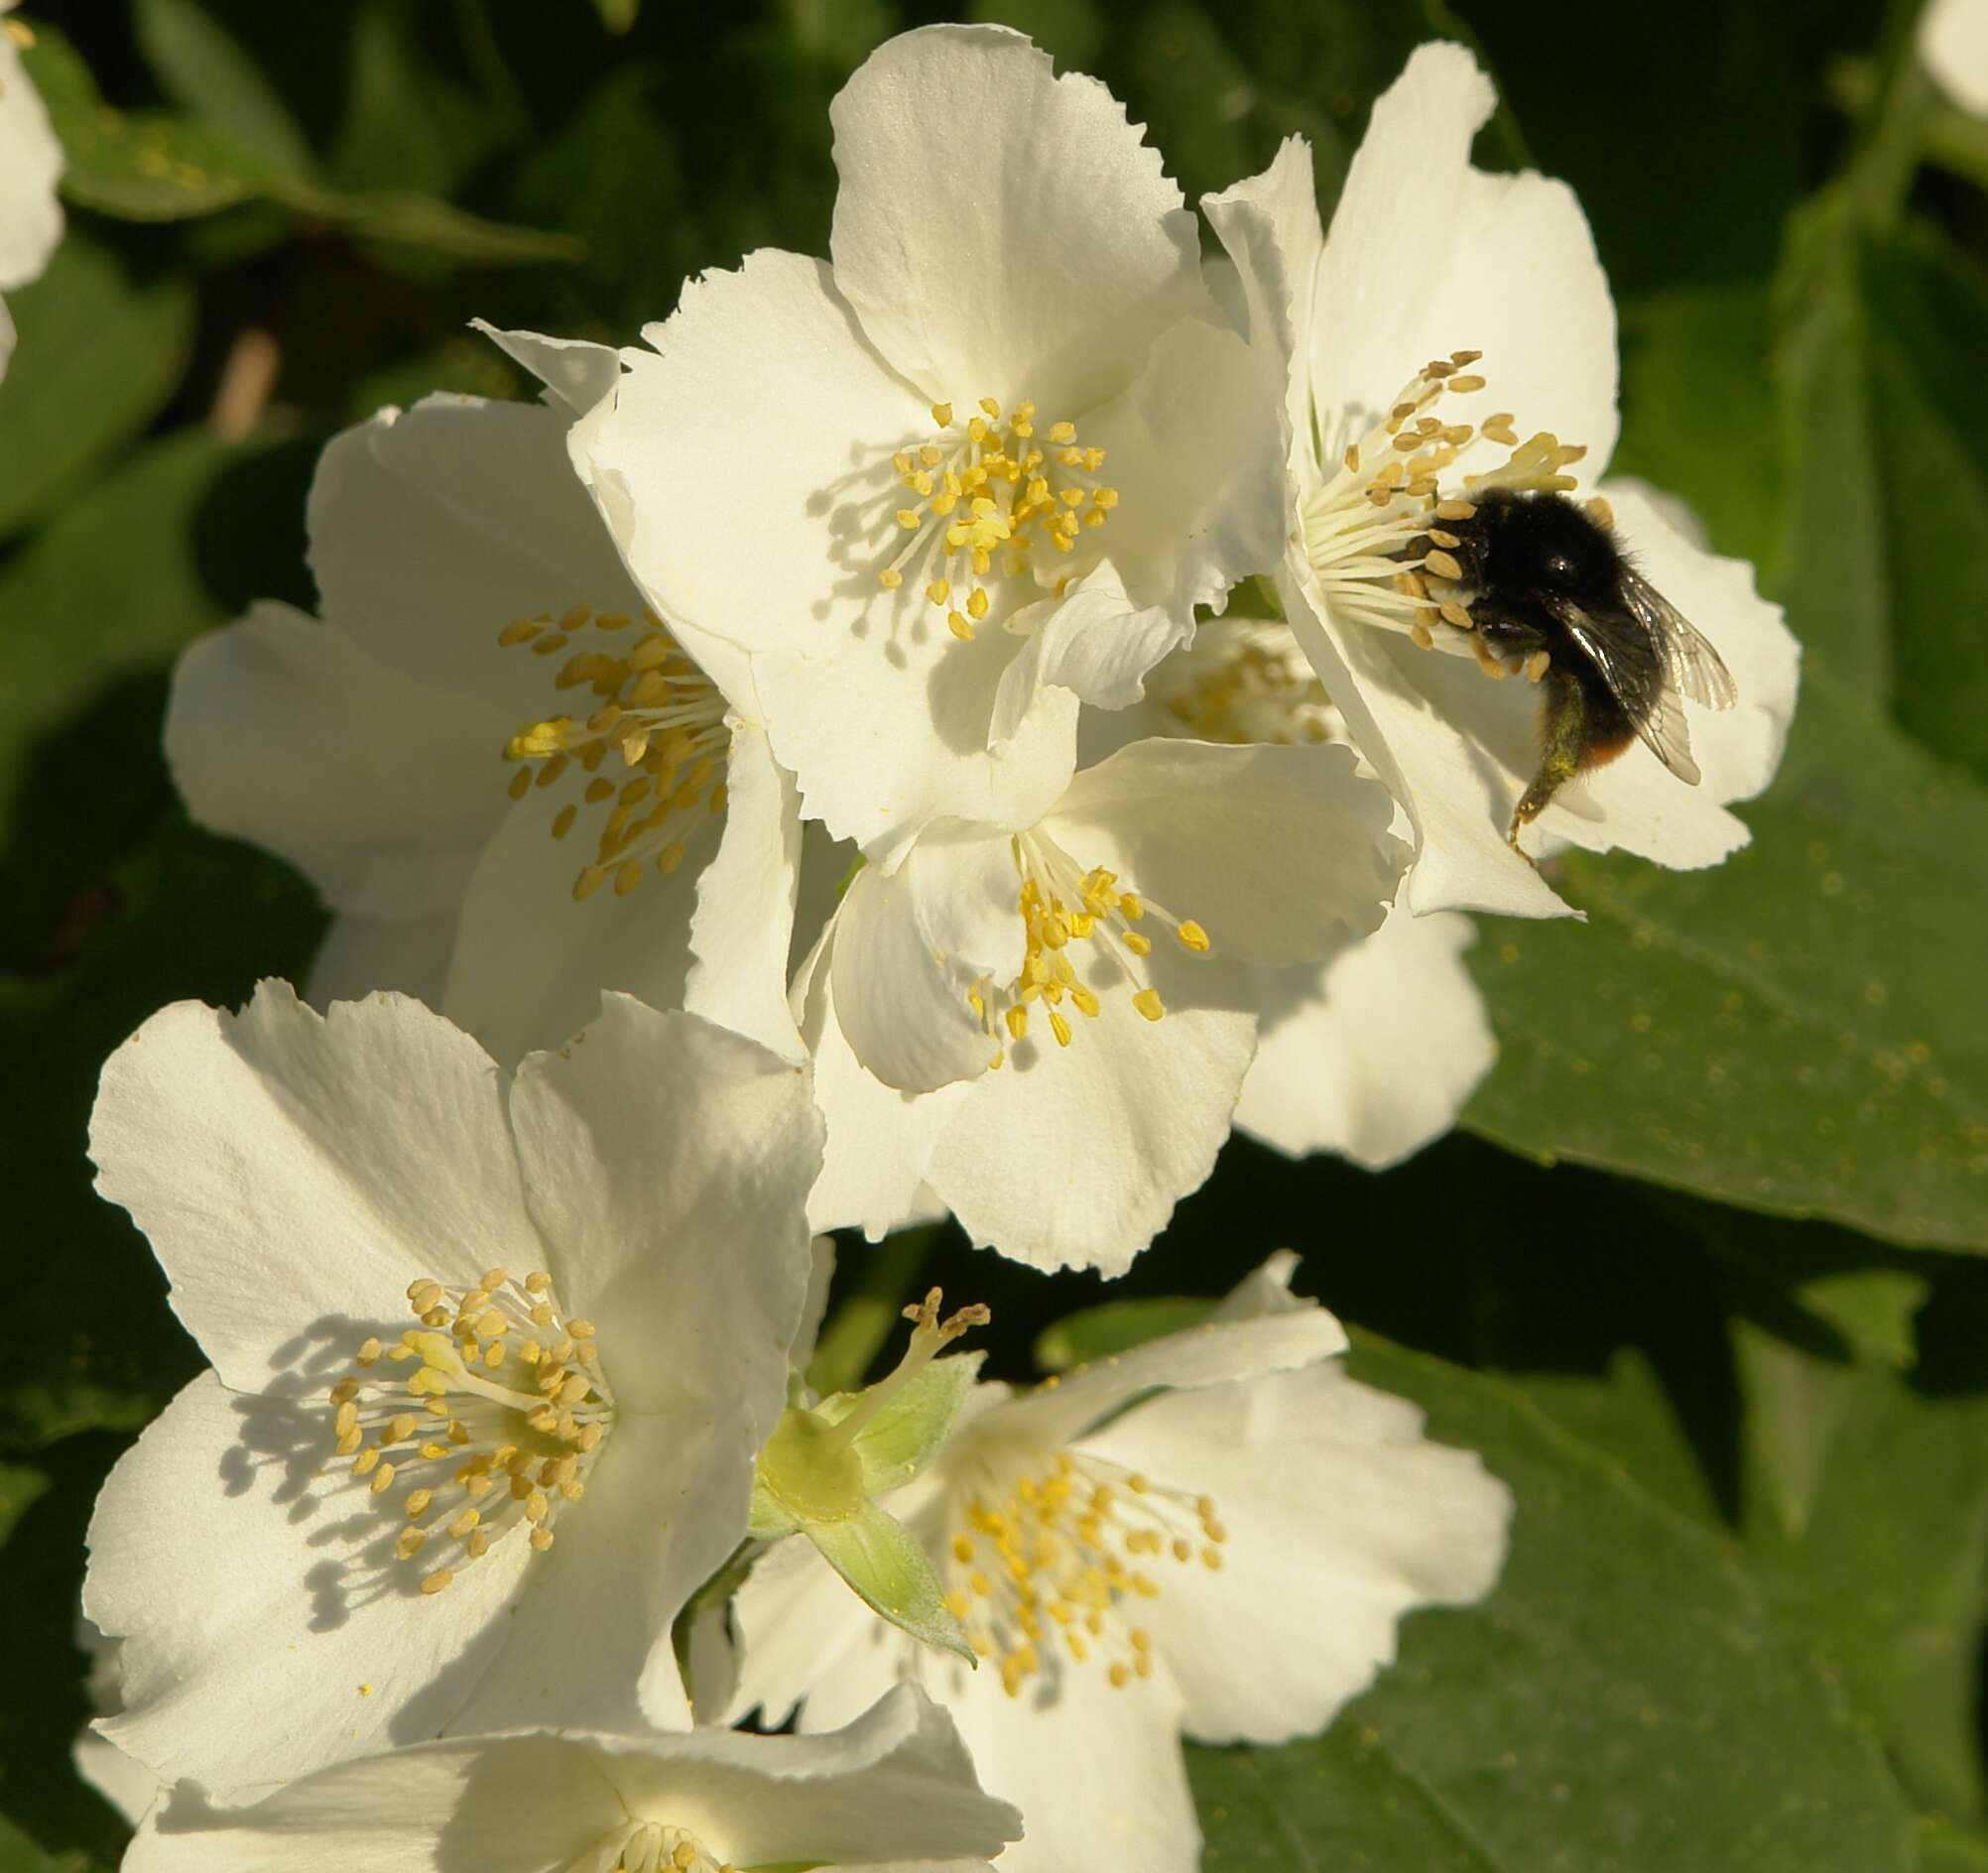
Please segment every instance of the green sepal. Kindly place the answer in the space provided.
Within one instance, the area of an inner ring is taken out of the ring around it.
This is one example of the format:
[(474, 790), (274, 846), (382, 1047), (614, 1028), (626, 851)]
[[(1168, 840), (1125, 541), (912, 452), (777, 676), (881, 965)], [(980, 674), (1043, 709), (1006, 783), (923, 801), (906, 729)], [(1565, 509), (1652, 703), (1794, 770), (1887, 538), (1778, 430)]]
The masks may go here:
[[(853, 1440), (866, 1494), (875, 1498), (905, 1485), (922, 1473), (945, 1443), (977, 1376), (985, 1355), (975, 1351), (936, 1360), (920, 1371), (880, 1408)], [(839, 1423), (860, 1401), (863, 1394), (841, 1393), (821, 1401), (815, 1413), (829, 1424)]]
[(803, 1531), (826, 1561), (873, 1611), (922, 1642), (954, 1653), (971, 1665), (978, 1664), (957, 1618), (944, 1606), (942, 1586), (921, 1544), (894, 1518), (871, 1502), (857, 1515), (838, 1521), (804, 1524)]

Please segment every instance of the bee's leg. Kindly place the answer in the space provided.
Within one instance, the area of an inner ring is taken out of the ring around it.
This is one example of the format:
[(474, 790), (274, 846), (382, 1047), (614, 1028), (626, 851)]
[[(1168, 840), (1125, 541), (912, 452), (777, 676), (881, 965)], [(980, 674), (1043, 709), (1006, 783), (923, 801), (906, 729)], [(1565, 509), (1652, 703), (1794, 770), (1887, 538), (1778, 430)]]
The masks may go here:
[(1521, 829), (1539, 817), (1560, 787), (1580, 771), (1588, 746), (1589, 712), (1584, 691), (1576, 678), (1553, 665), (1543, 680), (1546, 692), (1542, 722), (1542, 761), (1533, 780), (1517, 804), (1508, 830), (1508, 844), (1532, 862), (1518, 842)]

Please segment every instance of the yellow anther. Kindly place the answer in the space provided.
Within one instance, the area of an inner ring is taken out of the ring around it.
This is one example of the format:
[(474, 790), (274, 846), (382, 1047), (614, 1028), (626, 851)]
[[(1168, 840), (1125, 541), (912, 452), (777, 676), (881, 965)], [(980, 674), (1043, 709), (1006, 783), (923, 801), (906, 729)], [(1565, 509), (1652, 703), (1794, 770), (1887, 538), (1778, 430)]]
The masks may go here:
[(451, 1584), (454, 1577), (452, 1570), (445, 1568), (440, 1568), (422, 1578), (420, 1589), (424, 1595), (433, 1595), (441, 1591)]
[(965, 642), (972, 642), (976, 635), (972, 625), (964, 615), (956, 609), (947, 612), (947, 626), (950, 633), (956, 638)]
[(943, 606), (948, 603), (951, 592), (951, 582), (948, 578), (940, 577), (931, 581), (926, 589), (926, 594), (930, 602), (935, 606)]
[(1158, 1022), (1165, 1013), (1164, 1003), (1158, 991), (1149, 987), (1132, 996), (1133, 1007), (1148, 1021)]
[(902, 573), (898, 569), (887, 567), (879, 571), (879, 583), (884, 589), (895, 590), (902, 585)]
[(1209, 938), (1201, 926), (1193, 920), (1183, 920), (1180, 925), (1176, 934), (1181, 944), (1190, 950), (1200, 953), (1206, 952), (1210, 947)]

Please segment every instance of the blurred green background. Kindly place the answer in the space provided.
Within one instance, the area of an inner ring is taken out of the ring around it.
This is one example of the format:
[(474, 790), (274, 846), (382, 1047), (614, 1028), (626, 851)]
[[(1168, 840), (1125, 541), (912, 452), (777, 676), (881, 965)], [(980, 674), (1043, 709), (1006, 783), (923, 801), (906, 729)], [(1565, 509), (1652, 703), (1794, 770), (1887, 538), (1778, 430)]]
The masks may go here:
[[(1193, 1755), (1211, 1867), (1415, 1873), (1988, 1870), (1981, 1671), (1988, 1579), (1988, 127), (1945, 106), (1912, 62), (1914, 7), (1683, 0), (1665, 9), (1256, 0), (1207, 5), (1038, 0), (980, 7), (1112, 84), (1192, 198), (1252, 172), (1294, 131), (1311, 139), (1327, 207), (1374, 98), (1425, 37), (1473, 44), (1505, 98), (1478, 160), (1563, 176), (1584, 201), (1623, 313), (1625, 435), (1617, 464), (1693, 502), (1718, 550), (1751, 558), (1806, 647), (1803, 699), (1782, 780), (1745, 813), (1756, 843), (1715, 874), (1576, 859), (1564, 879), (1586, 925), (1483, 927), (1473, 956), (1503, 1052), (1457, 1134), (1389, 1175), (1283, 1161), (1241, 1140), (1125, 1283), (1040, 1278), (947, 1238), (845, 1254), (840, 1289), (862, 1306), (928, 1275), (995, 1307), (994, 1367), (1012, 1377), (1181, 1315), (1115, 1303), (1217, 1293), (1280, 1244), (1304, 1251), (1300, 1283), (1356, 1325), (1364, 1374), (1427, 1405), (1437, 1436), (1479, 1447), (1521, 1502), (1508, 1578), (1486, 1607), (1412, 1620), (1401, 1666), (1318, 1741)], [(180, 646), (266, 594), (310, 605), (301, 517), (315, 450), (337, 427), (432, 390), (529, 394), (468, 318), (626, 342), (672, 308), (682, 278), (767, 243), (824, 252), (834, 189), (825, 104), (879, 39), (939, 14), (886, 0), (784, 0), (692, 11), (650, 0), (82, 0), (34, 8), (30, 68), (68, 147), (68, 235), (42, 282), (10, 298), (21, 341), (0, 397), (0, 1186), (6, 1193), (0, 1430), (0, 1873), (113, 1863), (123, 1829), (68, 1767), (86, 1701), (72, 1625), (89, 1501), (118, 1450), (196, 1365), (141, 1239), (90, 1192), (83, 1127), (99, 1061), (155, 1006), (179, 996), (238, 1003), (259, 974), (301, 974), (323, 926), (311, 889), (276, 860), (194, 830), (173, 801), (157, 746), (167, 669)]]

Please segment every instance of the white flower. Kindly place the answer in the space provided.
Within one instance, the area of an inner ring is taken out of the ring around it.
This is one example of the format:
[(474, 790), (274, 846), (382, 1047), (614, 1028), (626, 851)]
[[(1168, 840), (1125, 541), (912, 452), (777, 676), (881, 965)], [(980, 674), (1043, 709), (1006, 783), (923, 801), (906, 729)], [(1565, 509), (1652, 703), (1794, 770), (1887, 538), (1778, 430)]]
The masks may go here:
[(828, 1161), (810, 1209), (817, 1228), (859, 1223), (874, 1236), (919, 1210), (926, 1186), (977, 1242), (1040, 1267), (1088, 1266), (1119, 1274), (1164, 1224), (1176, 1200), (1205, 1178), (1222, 1143), (1255, 1042), (1252, 964), (1278, 967), (1326, 954), (1379, 925), (1404, 848), (1386, 834), (1393, 805), (1344, 748), (1239, 748), (1149, 738), (1077, 773), (1040, 820), (1023, 830), (952, 820), (927, 829), (896, 862), (859, 870), (796, 985), (796, 1016), (816, 1062), (816, 1095), (828, 1122)]
[(1916, 47), (1922, 63), (1954, 102), (1975, 116), (1988, 117), (1988, 0), (1930, 0), (1919, 18)]
[(1193, 215), (1110, 93), (1002, 28), (938, 26), (893, 38), (870, 57), (831, 106), (839, 178), (829, 264), (772, 249), (687, 286), (676, 314), (648, 330), (589, 452), (597, 493), (626, 513), (625, 552), (639, 581), (699, 657), (712, 642), (745, 648), (777, 758), (797, 776), (806, 812), (879, 858), (945, 816), (1023, 829), (1052, 806), (1066, 777), (1078, 697), (1115, 708), (1137, 697), (1142, 673), (1192, 630), (1192, 610), (1278, 555), (1282, 448), (1267, 385), (1201, 280)]
[[(27, 26), (0, 18), (0, 294), (26, 285), (40, 277), (62, 233), (63, 219), (56, 191), (64, 163), (44, 105), (21, 62), (20, 48), (33, 42)], [(4, 377), (15, 342), (15, 330), (4, 304), (0, 301), (0, 377)], [(0, 0), (0, 16), (10, 12), (18, 0)]]
[(795, 1052), (784, 1010), (787, 900), (798, 852), (792, 794), (759, 733), (731, 716), (716, 687), (646, 609), (568, 457), (568, 428), (585, 424), (617, 371), (611, 351), (518, 339), (511, 344), (536, 369), (565, 361), (564, 385), (538, 406), (436, 396), (344, 433), (323, 451), (310, 503), (311, 556), (324, 622), (272, 603), (189, 648), (177, 671), (165, 736), (170, 765), (195, 818), (284, 854), (316, 884), (337, 917), (310, 986), (317, 1002), (389, 987), (413, 993), (448, 1014), (504, 1061), (562, 1041), (593, 1017), (602, 988), (634, 992), (656, 1007), (687, 1004), (734, 1029)]
[(1332, 1357), (1346, 1342), (1330, 1314), (1288, 1294), (1289, 1256), (1251, 1277), (1208, 1322), (1023, 1395), (982, 1384), (952, 1441), (893, 1508), (929, 1542), (983, 1663), (977, 1672), (910, 1645), (860, 1609), (809, 1548), (791, 1541), (761, 1561), (735, 1603), (744, 1651), (736, 1708), (779, 1717), (799, 1701), (803, 1730), (836, 1726), (900, 1677), (921, 1681), (955, 1717), (986, 1785), (1022, 1809), (1026, 1837), (1001, 1862), (1018, 1873), (1122, 1865), (1150, 1873), (1193, 1873), (1200, 1846), (1178, 1738), (1273, 1742), (1316, 1731), (1393, 1657), (1397, 1621), (1416, 1605), (1469, 1601), (1488, 1591), (1501, 1563), (1511, 1498), (1472, 1455), (1427, 1442), (1415, 1408), (1349, 1381)]
[(811, 1264), (803, 1204), (819, 1165), (819, 1128), (803, 1070), (733, 1034), (615, 995), (583, 1038), (507, 1075), (470, 1040), (414, 1002), (384, 995), (315, 1015), (282, 984), (266, 984), (239, 1017), (185, 1002), (156, 1015), (106, 1064), (91, 1131), (100, 1191), (132, 1212), (172, 1280), (171, 1303), (216, 1368), (187, 1386), (111, 1473), (92, 1522), (85, 1612), (122, 1646), (123, 1709), (99, 1728), (168, 1782), (189, 1777), (226, 1800), (382, 1745), (534, 1720), (624, 1727), (688, 1723), (670, 1626), (690, 1595), (745, 1537), (755, 1451), (784, 1407), (788, 1344), (801, 1317)]
[(981, 1793), (965, 1751), (944, 1715), (912, 1690), (896, 1691), (835, 1735), (806, 1738), (745, 1736), (709, 1730), (669, 1737), (520, 1730), (456, 1742), (433, 1742), (319, 1771), (250, 1808), (215, 1812), (189, 1789), (152, 1814), (127, 1852), (125, 1873), (351, 1873), (355, 1869), (449, 1873), (471, 1865), (481, 1873), (738, 1873), (739, 1868), (816, 1867), (863, 1873), (969, 1873), (984, 1866), (1019, 1829), (1013, 1810)]
[[(1374, 1170), (1396, 1163), (1446, 1131), (1495, 1058), (1496, 1047), (1481, 997), (1461, 958), (1473, 936), (1470, 920), (1452, 911), (1417, 916), (1398, 903), (1378, 931), (1346, 941), (1331, 955), (1286, 968), (1253, 970), (1259, 1041), (1234, 1116), (1237, 1128), (1293, 1156), (1330, 1150)], [(1090, 727), (1176, 734), (1216, 742), (1308, 745), (1346, 740), (1345, 726), (1289, 629), (1274, 622), (1226, 618), (1203, 623), (1192, 642), (1155, 668), (1143, 706), (1090, 720)]]
[[(1253, 343), (1287, 390), (1289, 543), (1278, 582), (1289, 620), (1360, 749), (1406, 808), (1419, 843), (1405, 902), (1417, 913), (1451, 906), (1550, 916), (1565, 910), (1544, 879), (1505, 843), (1514, 804), (1540, 764), (1530, 720), (1539, 696), (1531, 684), (1486, 682), (1507, 672), (1472, 633), (1443, 523), (1468, 518), (1473, 475), (1532, 489), (1572, 490), (1574, 461), (1605, 462), (1616, 437), (1615, 314), (1582, 213), (1568, 189), (1535, 175), (1493, 176), (1469, 167), (1470, 141), (1493, 107), (1491, 86), (1459, 47), (1425, 46), (1375, 109), (1326, 238), (1320, 235), (1307, 147), (1292, 139), (1267, 173), (1203, 203), (1243, 274)], [(1641, 745), (1561, 791), (1537, 823), (1544, 846), (1620, 847), (1680, 868), (1714, 864), (1747, 838), (1746, 828), (1720, 803), (1757, 794), (1775, 771), (1793, 703), (1798, 651), (1776, 608), (1755, 595), (1750, 567), (1701, 554), (1664, 526), (1640, 497), (1609, 491), (1617, 534), (1650, 581), (1712, 642), (1738, 683), (1738, 707), (1688, 716), (1703, 784), (1685, 786)]]

